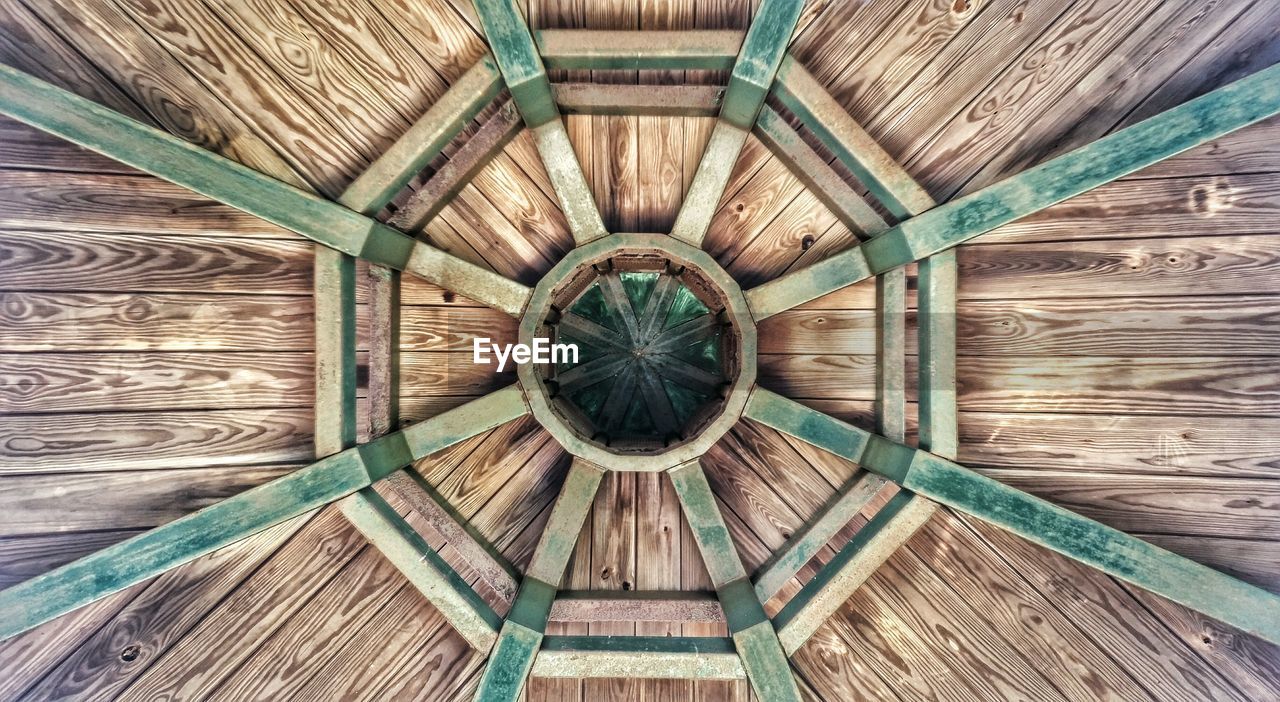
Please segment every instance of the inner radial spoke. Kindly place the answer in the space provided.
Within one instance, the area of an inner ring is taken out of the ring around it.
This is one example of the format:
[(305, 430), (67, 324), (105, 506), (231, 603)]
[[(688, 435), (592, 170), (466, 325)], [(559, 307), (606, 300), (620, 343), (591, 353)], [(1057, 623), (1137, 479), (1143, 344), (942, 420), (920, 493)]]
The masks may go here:
[(574, 312), (564, 312), (557, 323), (558, 330), (582, 341), (606, 346), (616, 352), (626, 352), (630, 350), (618, 333), (592, 320), (586, 318)]
[(678, 432), (679, 426), (671, 400), (663, 384), (663, 379), (658, 370), (649, 358), (641, 359), (640, 388), (641, 393), (654, 425), (655, 430), (658, 435), (664, 437), (672, 436)]
[(635, 360), (631, 355), (609, 354), (559, 373), (555, 378), (561, 393), (571, 392), (597, 384), (615, 376)]
[(648, 363), (654, 366), (656, 371), (672, 381), (686, 386), (708, 395), (716, 395), (725, 381), (722, 377), (698, 367), (689, 362), (674, 355), (665, 354), (648, 358)]
[(652, 341), (654, 336), (660, 331), (676, 294), (682, 286), (678, 278), (671, 275), (665, 275), (659, 277), (647, 301), (639, 322), (639, 329), (640, 339), (647, 344)]
[(631, 360), (618, 376), (613, 384), (601, 410), (599, 427), (607, 433), (615, 432), (625, 419), (628, 411), (632, 405), (639, 380), (640, 366), (639, 361)]
[(659, 333), (649, 346), (651, 353), (670, 353), (689, 346), (711, 337), (721, 325), (718, 314), (713, 312), (702, 315)]
[(640, 342), (639, 323), (623, 284), (618, 273), (614, 272), (600, 277), (599, 284), (607, 306), (622, 323), (630, 344), (634, 346)]

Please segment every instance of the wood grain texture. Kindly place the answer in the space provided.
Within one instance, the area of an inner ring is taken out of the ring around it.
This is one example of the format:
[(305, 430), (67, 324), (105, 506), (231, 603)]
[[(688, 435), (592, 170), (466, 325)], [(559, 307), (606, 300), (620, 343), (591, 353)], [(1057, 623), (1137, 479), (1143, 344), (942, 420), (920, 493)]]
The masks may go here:
[(197, 411), (112, 412), (103, 414), (72, 414), (7, 416), (0, 425), (0, 474), (18, 474), (113, 471), (137, 471), (282, 463), (303, 463), (314, 457), (310, 449), (312, 416), (309, 407), (285, 409), (264, 409)]
[(1272, 591), (1280, 591), (1280, 543), (1273, 540), (1266, 541), (1199, 536), (1138, 533), (1140, 537), (1157, 545)]
[(0, 118), (0, 166), (6, 169), (19, 170), (75, 171), (91, 173), (131, 175), (140, 174), (135, 169), (9, 118)]
[(142, 530), (114, 530), (92, 533), (55, 533), (24, 537), (13, 537), (0, 540), (0, 589), (6, 588), (124, 540), (139, 533)]

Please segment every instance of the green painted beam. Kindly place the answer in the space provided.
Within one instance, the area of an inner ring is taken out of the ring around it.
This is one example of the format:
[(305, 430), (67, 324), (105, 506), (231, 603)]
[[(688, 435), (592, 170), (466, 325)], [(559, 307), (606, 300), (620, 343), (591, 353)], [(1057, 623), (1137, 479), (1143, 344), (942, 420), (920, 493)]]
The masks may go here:
[(749, 131), (754, 125), (803, 6), (803, 0), (765, 0), (757, 12), (736, 59), (724, 97), (716, 126), (709, 140), (672, 229), (672, 236), (699, 247), (705, 236)]
[(724, 623), (725, 619), (718, 599), (709, 593), (692, 591), (581, 590), (559, 592), (551, 611), (549, 622), (590, 622), (611, 621), (634, 622), (642, 621), (665, 622)]
[(788, 603), (773, 620), (780, 640), (788, 655), (794, 654), (854, 593), (872, 574), (930, 518), (936, 509), (935, 503), (904, 490), (893, 496), (854, 536)]
[(887, 477), (909, 491), (987, 521), (1055, 551), (1272, 642), (1280, 644), (1280, 597), (974, 472), (943, 457), (865, 432), (827, 415), (771, 393), (757, 389), (747, 407), (746, 416), (836, 454), (859, 462), (862, 468)]
[(906, 311), (907, 283), (905, 269), (901, 268), (876, 276), (877, 366), (875, 411), (878, 431), (885, 436), (901, 441), (905, 437), (906, 421)]
[[(941, 456), (956, 458), (959, 446), (956, 390), (957, 264), (955, 250), (947, 250), (926, 258), (919, 262), (918, 283), (919, 403), (919, 442), (921, 447)], [(900, 441), (900, 436), (889, 436)]]
[(528, 288), (411, 238), (364, 215), (284, 183), (7, 66), (0, 66), (0, 113), (23, 122), (285, 228), (341, 252), (399, 270), (405, 270), (465, 296), (514, 315), (519, 314), (530, 293)]
[(548, 78), (536, 45), (515, 0), (475, 0), (476, 10), (507, 86), (528, 127), (533, 131), (534, 140), (576, 243), (581, 245), (607, 235), (602, 219), (560, 116)]
[(869, 277), (940, 252), (1006, 224), (1280, 112), (1280, 64), (1258, 72), (969, 195), (948, 202), (901, 223), (859, 247), (842, 252), (820, 262), (764, 284), (746, 293), (754, 314), (758, 306), (764, 317), (793, 307)]
[(713, 130), (673, 225), (671, 236), (699, 247), (706, 234), (742, 148), (748, 135), (747, 131), (723, 121), (718, 121)]
[(408, 580), (441, 614), (450, 625), (476, 650), (487, 653), (496, 639), (501, 619), (452, 567), (372, 488), (365, 488), (342, 500), (342, 512), (352, 523)]
[(333, 454), (299, 470), (26, 581), (0, 592), (0, 640), (9, 638), (49, 620), (301, 514), (334, 501), (372, 484), (410, 463), (529, 412), (518, 387), (512, 386), (371, 442)]
[(902, 485), (937, 502), (972, 515), (1074, 559), (1275, 644), (1280, 644), (1280, 596), (1269, 592), (986, 477), (936, 455), (917, 450)]
[(622, 636), (547, 636), (534, 663), (531, 674), (539, 677), (731, 680), (744, 679), (746, 675), (732, 640), (727, 638), (700, 637)]
[(317, 456), (331, 455), (356, 443), (356, 406), (357, 384), (356, 333), (356, 269), (354, 257), (316, 244), (313, 259), (315, 319), (315, 416), (314, 431)]
[(788, 168), (795, 177), (799, 180), (853, 232), (866, 238), (886, 230), (888, 225), (857, 191), (844, 180), (801, 136), (778, 112), (768, 105), (764, 105), (752, 131)]
[(747, 576), (700, 463), (694, 461), (669, 470), (669, 475), (722, 606), (730, 633), (748, 679), (756, 695), (762, 700), (799, 700), (800, 696), (782, 647), (751, 582)]
[(885, 478), (863, 471), (852, 476), (809, 522), (799, 530), (762, 566), (754, 580), (755, 593), (761, 602), (767, 602), (788, 582), (842, 529), (863, 509), (885, 484)]
[(721, 85), (672, 85), (588, 83), (553, 83), (555, 99), (561, 111), (567, 114), (611, 115), (696, 116), (714, 116), (718, 114), (725, 90)]
[(370, 216), (375, 215), (422, 170), (498, 95), (503, 86), (498, 67), (491, 56), (485, 54), (474, 66), (461, 76), (395, 144), (349, 185), (338, 201), (357, 212)]
[(547, 68), (568, 70), (731, 70), (743, 42), (743, 32), (735, 30), (687, 30), (667, 31), (543, 29), (534, 32), (539, 52)]
[(518, 701), (541, 644), (556, 592), (604, 473), (602, 468), (581, 459), (574, 459), (534, 553), (515, 601), (502, 627), (496, 644), (480, 680), (474, 699), (478, 702)]
[(775, 75), (781, 62), (804, 5), (804, 0), (765, 0), (755, 13), (731, 73), (720, 118), (741, 129), (748, 130), (755, 124), (758, 113), (775, 79)]

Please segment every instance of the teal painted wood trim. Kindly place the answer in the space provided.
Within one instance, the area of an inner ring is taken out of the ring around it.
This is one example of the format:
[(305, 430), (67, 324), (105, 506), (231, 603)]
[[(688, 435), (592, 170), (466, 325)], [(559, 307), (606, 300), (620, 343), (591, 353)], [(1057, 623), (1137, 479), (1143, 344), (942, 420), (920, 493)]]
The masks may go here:
[(685, 515), (702, 556), (713, 585), (717, 590), (734, 581), (746, 577), (745, 572), (700, 463), (696, 460), (670, 470), (669, 474)]
[(575, 458), (555, 503), (526, 572), (526, 577), (534, 577), (558, 587), (604, 474), (604, 469), (580, 458)]
[(530, 673), (538, 677), (599, 678), (619, 677), (657, 679), (734, 680), (744, 679), (746, 675), (731, 639), (711, 637), (609, 636), (546, 636)]
[(799, 180), (852, 231), (861, 235), (864, 239), (888, 229), (888, 225), (857, 191), (844, 180), (800, 135), (789, 123), (768, 104), (762, 107), (753, 132), (788, 168), (795, 177)]
[(339, 199), (342, 204), (357, 212), (373, 217), (384, 207), (458, 135), (501, 91), (503, 84), (497, 65), (491, 55), (485, 55), (465, 73), (397, 141), (350, 185)]
[(918, 450), (903, 483), (905, 488), (991, 523), (1048, 548), (1273, 643), (1280, 644), (1280, 596), (1261, 589), (981, 475), (941, 457)]
[(936, 207), (893, 227), (859, 247), (845, 251), (747, 292), (748, 299), (761, 298), (756, 304), (766, 316), (790, 308), (865, 279), (947, 249), (1006, 224), (1280, 112), (1280, 64), (1237, 81), (972, 194)]
[(545, 29), (532, 32), (547, 70), (731, 70), (743, 42), (744, 33), (736, 30), (684, 30), (668, 31)]
[(316, 244), (313, 263), (315, 318), (315, 412), (314, 434), (317, 457), (332, 454), (354, 445), (356, 439), (357, 360), (356, 355), (356, 265), (353, 257)]
[(718, 121), (709, 139), (672, 228), (672, 236), (694, 246), (700, 246), (708, 230), (735, 164), (748, 135), (746, 131), (723, 121)]
[(934, 205), (932, 198), (866, 132), (804, 67), (789, 55), (782, 61), (773, 90), (780, 103), (797, 116), (806, 127), (855, 175), (895, 218), (902, 220), (929, 209)]
[(503, 624), (498, 640), (491, 653), (473, 699), (477, 702), (514, 702), (518, 701), (543, 639), (543, 634), (509, 620)]
[(407, 236), (354, 211), (284, 183), (7, 66), (0, 66), (0, 113), (13, 118), (295, 232), (325, 246), (399, 270), (407, 270), (435, 284), (507, 312), (518, 315), (530, 293), (528, 288)]
[[(958, 451), (958, 412), (956, 396), (957, 290), (957, 264), (955, 250), (947, 250), (924, 259), (919, 263), (918, 282), (919, 393), (919, 441), (921, 447), (943, 457), (956, 458)], [(901, 436), (889, 436), (899, 441)]]
[(515, 0), (475, 0), (474, 5), (493, 54), (496, 58), (504, 80), (528, 127), (535, 128), (559, 118), (547, 75), (536, 45)]
[(777, 394), (757, 386), (754, 390), (744, 412), (744, 416), (853, 462), (859, 462), (872, 434)]
[(853, 594), (861, 584), (932, 516), (936, 506), (928, 500), (904, 490), (895, 495), (854, 536), (788, 603), (773, 620), (784, 650), (790, 655), (800, 648)]
[(497, 638), (497, 632), (503, 621), (450, 565), (372, 488), (365, 488), (345, 498), (341, 505), (343, 513), (352, 523), (408, 580), (442, 615), (449, 624), (476, 650), (487, 653)]
[(523, 416), (529, 412), (529, 408), (518, 385), (512, 385), (408, 427), (400, 432), (411, 454), (411, 460), (418, 460), (466, 439)]
[(755, 14), (732, 71), (720, 118), (744, 130), (751, 129), (773, 82), (804, 4), (803, 0), (764, 0)]
[(768, 620), (734, 633), (732, 637), (748, 679), (756, 698), (763, 701), (791, 701), (798, 702), (802, 699), (789, 665), (788, 660), (772, 624)]
[(905, 437), (906, 421), (906, 314), (907, 281), (905, 269), (900, 268), (876, 276), (876, 293), (877, 345), (876, 416), (878, 432), (899, 442)]
[(532, 130), (534, 140), (576, 244), (581, 245), (606, 236), (607, 232), (592, 193), (562, 121), (556, 118)]
[(819, 552), (826, 544), (858, 514), (886, 483), (883, 477), (861, 470), (850, 478), (809, 522), (792, 536), (760, 569), (754, 583), (755, 593), (760, 602), (767, 602)]

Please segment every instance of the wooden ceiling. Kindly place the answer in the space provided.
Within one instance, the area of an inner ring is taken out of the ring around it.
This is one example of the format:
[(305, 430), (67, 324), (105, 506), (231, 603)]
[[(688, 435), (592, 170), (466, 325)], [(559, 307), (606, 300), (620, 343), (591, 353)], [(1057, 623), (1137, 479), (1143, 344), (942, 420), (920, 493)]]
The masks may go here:
[[(984, 473), (1274, 591), (1280, 591), (1280, 436), (1280, 121), (1271, 119), (982, 237), (959, 250), (959, 460)], [(0, 127), (0, 588), (303, 466), (312, 458), (312, 244), (287, 232), (4, 119)], [(790, 49), (938, 202), (978, 188), (1280, 60), (1280, 6), (1269, 2), (810, 1)], [(352, 2), (140, 0), (0, 1), (0, 60), (277, 177), (334, 197), (485, 51), (467, 0), (357, 0)], [(335, 509), (324, 509), (207, 556), (0, 645), (0, 699), (455, 699), (469, 696), (483, 661)], [(1280, 650), (978, 522), (942, 509), (792, 660), (797, 675), (821, 699), (1274, 699), (1280, 695)], [(711, 129), (711, 118), (568, 116), (568, 132), (611, 231), (664, 231), (670, 227)], [(709, 583), (669, 482), (659, 474), (608, 474), (570, 564), (569, 589), (709, 590)], [(747, 569), (756, 568), (832, 495), (854, 466), (746, 421), (707, 455), (706, 470)], [(498, 428), (419, 466), (421, 473), (518, 566), (526, 564), (569, 460), (529, 417)], [(762, 385), (869, 428), (874, 386), (874, 289), (860, 284), (769, 319), (760, 327)], [(532, 283), (572, 241), (529, 135), (521, 134), (422, 233), (441, 248)], [(705, 246), (746, 287), (776, 275), (841, 224), (753, 137), (740, 157)], [(512, 319), (406, 276), (402, 311), (402, 417), (421, 420), (514, 380), (469, 360), (473, 335), (514, 339)], [(529, 1), (526, 14), (535, 28), (745, 28), (752, 3), (708, 0)], [(528, 699), (747, 699), (746, 683), (533, 679)], [(717, 625), (597, 622), (553, 624), (550, 633), (715, 635)], [(597, 72), (552, 78), (629, 82), (721, 82), (715, 74)], [(772, 612), (800, 585), (795, 580), (769, 606)]]

